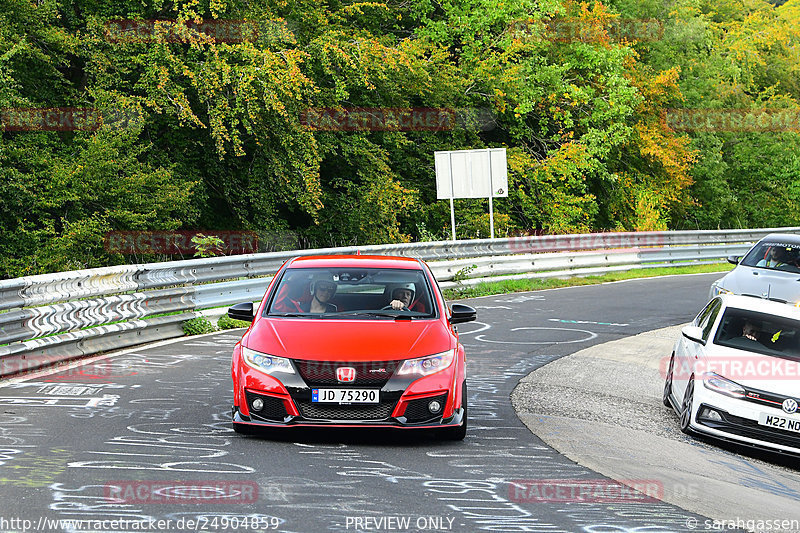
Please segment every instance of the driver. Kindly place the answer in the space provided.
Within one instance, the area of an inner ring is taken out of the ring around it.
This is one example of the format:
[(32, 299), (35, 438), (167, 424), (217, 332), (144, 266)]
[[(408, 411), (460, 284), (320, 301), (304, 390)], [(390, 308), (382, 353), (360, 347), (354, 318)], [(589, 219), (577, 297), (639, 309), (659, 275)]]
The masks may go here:
[(395, 310), (410, 309), (411, 305), (414, 300), (415, 292), (415, 284), (410, 282), (408, 283), (404, 283), (399, 285), (392, 290), (390, 306)]
[(758, 337), (761, 332), (758, 324), (754, 323), (753, 321), (747, 320), (744, 324), (742, 330), (742, 334), (741, 336), (750, 340), (758, 341)]

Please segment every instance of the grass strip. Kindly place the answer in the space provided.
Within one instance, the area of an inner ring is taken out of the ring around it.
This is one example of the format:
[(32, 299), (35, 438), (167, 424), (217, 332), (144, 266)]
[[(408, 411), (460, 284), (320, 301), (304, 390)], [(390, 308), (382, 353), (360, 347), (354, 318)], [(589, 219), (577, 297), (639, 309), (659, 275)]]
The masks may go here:
[(726, 263), (715, 263), (693, 266), (663, 267), (642, 269), (614, 272), (601, 275), (568, 277), (562, 278), (540, 278), (491, 281), (468, 286), (455, 287), (443, 290), (444, 295), (447, 300), (454, 300), (509, 293), (534, 291), (539, 290), (574, 286), (591, 285), (623, 280), (656, 277), (668, 275), (725, 272), (732, 270), (733, 265)]

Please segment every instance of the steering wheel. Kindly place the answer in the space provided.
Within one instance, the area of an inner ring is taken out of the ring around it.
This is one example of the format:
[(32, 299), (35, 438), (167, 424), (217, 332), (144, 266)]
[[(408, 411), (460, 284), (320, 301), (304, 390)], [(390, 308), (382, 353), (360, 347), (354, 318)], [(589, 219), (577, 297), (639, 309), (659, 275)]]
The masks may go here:
[[(381, 309), (382, 311), (387, 310), (397, 310), (390, 305), (386, 305), (388, 306), (385, 306)], [(408, 307), (404, 306), (399, 310), (406, 311), (410, 311), (410, 309)]]

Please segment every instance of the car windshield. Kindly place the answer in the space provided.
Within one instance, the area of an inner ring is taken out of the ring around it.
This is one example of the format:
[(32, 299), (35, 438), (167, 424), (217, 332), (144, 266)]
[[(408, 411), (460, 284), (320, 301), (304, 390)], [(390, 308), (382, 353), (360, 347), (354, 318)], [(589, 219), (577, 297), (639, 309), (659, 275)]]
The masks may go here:
[(762, 242), (755, 246), (744, 258), (740, 263), (745, 266), (758, 267), (794, 273), (800, 273), (800, 244), (773, 241), (775, 242)]
[(713, 342), (720, 345), (778, 357), (800, 360), (800, 321), (788, 318), (735, 308), (727, 308), (724, 313)]
[(328, 268), (287, 268), (274, 290), (266, 314), (270, 316), (330, 318), (381, 319), (406, 318), (430, 318), (435, 316), (430, 287), (422, 270), (406, 269), (353, 268), (332, 267)]

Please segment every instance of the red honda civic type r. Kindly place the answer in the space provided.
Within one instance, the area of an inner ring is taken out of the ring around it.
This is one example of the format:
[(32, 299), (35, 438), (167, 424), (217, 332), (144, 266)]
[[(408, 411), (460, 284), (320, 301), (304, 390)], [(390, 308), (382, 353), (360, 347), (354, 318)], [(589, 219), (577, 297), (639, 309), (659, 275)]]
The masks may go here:
[(253, 321), (233, 351), (232, 374), (234, 387), (233, 428), (243, 434), (259, 428), (303, 426), (421, 428), (438, 430), (443, 437), (460, 440), (466, 435), (467, 419), (465, 355), (454, 324), (476, 320), (476, 310), (460, 303), (448, 308), (429, 267), (423, 262), (412, 258), (356, 255), (299, 257), (286, 262), (273, 279), (257, 309), (250, 303), (237, 304), (228, 310), (229, 317)]

